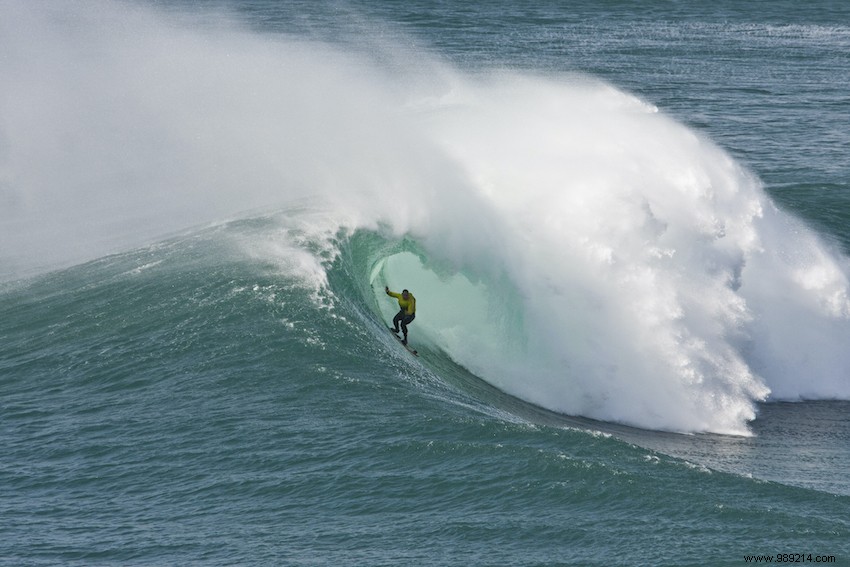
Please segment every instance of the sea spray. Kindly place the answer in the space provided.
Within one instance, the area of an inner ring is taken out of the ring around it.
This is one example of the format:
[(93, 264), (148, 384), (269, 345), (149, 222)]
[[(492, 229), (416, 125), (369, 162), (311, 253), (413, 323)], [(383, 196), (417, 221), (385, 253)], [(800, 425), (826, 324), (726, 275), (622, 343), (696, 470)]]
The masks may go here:
[(396, 79), (371, 56), (300, 38), (257, 36), (225, 16), (209, 18), (204, 26), (185, 26), (178, 16), (133, 3), (96, 0), (79, 5), (4, 2), (0, 19), (0, 102), (0, 278), (7, 280), (76, 263), (137, 246), (185, 228), (279, 208), (306, 197), (325, 196), (345, 210), (358, 211), (346, 202), (374, 187), (412, 188), (409, 182), (427, 171), (442, 171), (441, 164), (428, 163), (429, 144), (400, 117), (406, 100), (404, 79)]
[[(327, 285), (321, 272), (335, 260), (319, 243), (363, 229), (389, 242), (412, 241), (412, 250), (392, 251), (351, 273), (377, 274), (370, 306), (381, 302), (382, 281), (424, 292), (415, 327), (427, 341), (500, 390), (552, 410), (651, 428), (745, 434), (757, 400), (773, 395), (848, 398), (848, 262), (797, 221), (773, 206), (757, 179), (713, 143), (635, 97), (596, 79), (573, 75), (543, 76), (515, 73), (467, 74), (417, 52), (400, 78), (382, 56), (299, 39), (261, 37), (223, 21), (202, 29), (190, 29), (163, 15), (129, 4), (94, 2), (82, 7), (39, 9), (23, 3), (5, 5), (0, 32), (2, 95), (0, 169), (4, 207), (0, 219), (4, 279), (101, 256), (195, 224), (285, 209), (280, 242), (239, 242), (246, 254), (271, 258), (282, 272), (301, 271), (312, 290)], [(291, 220), (308, 197), (323, 221)]]

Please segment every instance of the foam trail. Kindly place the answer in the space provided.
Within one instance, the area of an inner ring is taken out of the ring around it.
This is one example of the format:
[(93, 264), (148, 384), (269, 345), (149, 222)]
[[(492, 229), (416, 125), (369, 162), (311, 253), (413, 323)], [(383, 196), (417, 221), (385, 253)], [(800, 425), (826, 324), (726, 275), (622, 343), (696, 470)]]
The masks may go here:
[[(309, 196), (322, 213), (297, 219), (298, 233), (325, 240), (340, 228), (381, 230), (392, 238), (411, 237), (419, 255), (387, 258), (381, 277), (412, 289), (423, 285), (417, 329), (461, 364), (507, 392), (550, 409), (650, 428), (745, 433), (757, 399), (850, 396), (848, 263), (799, 222), (774, 208), (758, 181), (715, 145), (626, 93), (588, 78), (500, 74), (472, 78), (419, 54), (414, 77), (382, 66), (385, 57), (345, 54), (329, 45), (257, 36), (222, 22), (195, 30), (141, 8), (106, 1), (42, 10), (25, 3), (3, 3), (0, 24), (2, 94), (0, 113), (0, 254), (7, 277), (96, 256), (198, 223), (228, 218), (246, 209), (290, 207)], [(305, 270), (308, 281), (322, 281), (319, 266), (288, 240), (285, 245), (247, 244), (249, 254), (293, 254), (293, 261), (279, 261), (282, 270)]]

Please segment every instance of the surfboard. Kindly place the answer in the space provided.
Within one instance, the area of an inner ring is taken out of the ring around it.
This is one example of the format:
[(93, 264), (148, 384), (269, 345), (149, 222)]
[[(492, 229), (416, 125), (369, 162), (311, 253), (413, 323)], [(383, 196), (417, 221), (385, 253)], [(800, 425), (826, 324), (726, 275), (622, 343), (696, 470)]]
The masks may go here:
[[(408, 345), (402, 343), (402, 347), (403, 346), (413, 355), (418, 357), (418, 352), (414, 349)], [(402, 339), (390, 328), (388, 328), (388, 329), (393, 336), (401, 343)]]

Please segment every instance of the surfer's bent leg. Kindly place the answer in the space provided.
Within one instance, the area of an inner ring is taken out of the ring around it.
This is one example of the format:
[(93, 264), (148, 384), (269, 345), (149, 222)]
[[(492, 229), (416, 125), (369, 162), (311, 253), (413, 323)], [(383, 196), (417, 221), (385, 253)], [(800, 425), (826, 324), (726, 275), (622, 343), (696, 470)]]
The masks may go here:
[(405, 318), (405, 312), (402, 308), (396, 315), (393, 320), (393, 332), (398, 333), (399, 331), (399, 323)]
[(403, 315), (401, 319), (401, 327), (404, 337), (404, 341), (406, 345), (406, 343), (408, 334), (407, 325), (411, 323), (415, 319), (415, 314), (408, 315), (404, 315), (401, 311), (398, 315)]

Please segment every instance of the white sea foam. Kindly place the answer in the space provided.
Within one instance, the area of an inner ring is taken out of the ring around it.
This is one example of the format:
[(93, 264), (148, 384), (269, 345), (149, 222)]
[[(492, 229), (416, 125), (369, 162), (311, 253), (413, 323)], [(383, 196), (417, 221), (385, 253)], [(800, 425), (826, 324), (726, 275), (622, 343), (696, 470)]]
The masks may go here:
[[(96, 1), (72, 7), (3, 3), (0, 21), (0, 94), (0, 251), (4, 278), (95, 257), (195, 224), (231, 217), (246, 210), (282, 208), (309, 196), (322, 204), (325, 236), (338, 227), (380, 229), (392, 237), (410, 236), (418, 243), (420, 255), (393, 255), (374, 273), (376, 281), (413, 289), (421, 303), (415, 328), (460, 363), (504, 391), (550, 409), (650, 428), (745, 433), (757, 399), (850, 396), (848, 262), (798, 221), (773, 207), (757, 179), (711, 142), (630, 95), (591, 78), (506, 73), (472, 77), (421, 54), (409, 65), (387, 69), (367, 56), (342, 53), (331, 46), (253, 34), (225, 24), (193, 29), (132, 5)], [(291, 240), (250, 244), (251, 253), (280, 258), (281, 270), (306, 270), (309, 281), (322, 281), (321, 264)]]
[(850, 360), (843, 346), (850, 337), (847, 259), (827, 247), (801, 222), (778, 210), (766, 196), (759, 181), (711, 142), (623, 92), (592, 82), (502, 76), (467, 85), (468, 102), (432, 117), (430, 132), (466, 173), (470, 190), (486, 202), (485, 215), (470, 209), (467, 223), (481, 228), (481, 237), (466, 235), (462, 246), (466, 274), (507, 279), (518, 299), (506, 299), (504, 280), (481, 294), (489, 299), (486, 316), (472, 302), (452, 326), (442, 321), (429, 331), (462, 363), (506, 391), (550, 409), (655, 428), (745, 434), (745, 423), (754, 417), (753, 400), (807, 397), (848, 397)]

